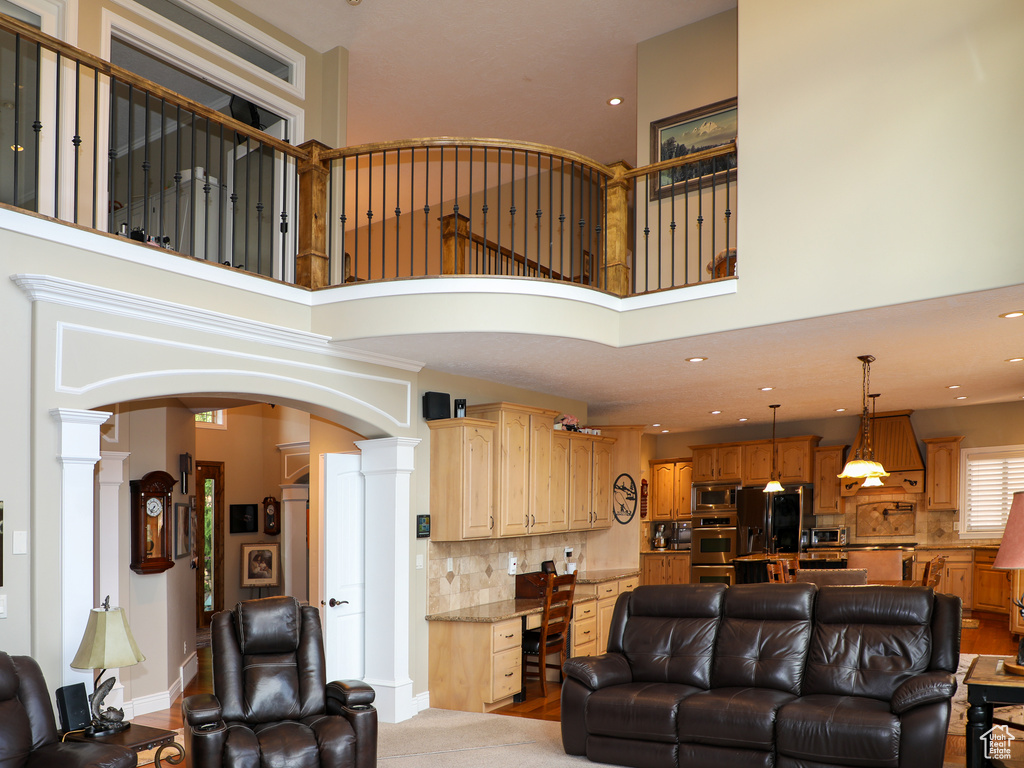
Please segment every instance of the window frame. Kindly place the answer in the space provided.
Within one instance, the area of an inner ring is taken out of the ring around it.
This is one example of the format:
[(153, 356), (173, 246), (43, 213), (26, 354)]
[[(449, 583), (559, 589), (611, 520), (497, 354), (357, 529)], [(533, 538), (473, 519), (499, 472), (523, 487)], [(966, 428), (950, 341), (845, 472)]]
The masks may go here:
[[(970, 495), (968, 485), (968, 468), (972, 460), (993, 457), (1003, 454), (1007, 459), (1020, 461), (1024, 465), (1024, 444), (1012, 445), (964, 448), (961, 453), (958, 533), (961, 539), (998, 539), (1002, 537), (1005, 526), (1005, 519), (1002, 526), (995, 526), (972, 528), (971, 523)], [(1011, 488), (1008, 492), (1011, 498), (1015, 490), (1024, 491), (1024, 479), (1020, 488)], [(1005, 508), (1009, 512), (1009, 503)]]

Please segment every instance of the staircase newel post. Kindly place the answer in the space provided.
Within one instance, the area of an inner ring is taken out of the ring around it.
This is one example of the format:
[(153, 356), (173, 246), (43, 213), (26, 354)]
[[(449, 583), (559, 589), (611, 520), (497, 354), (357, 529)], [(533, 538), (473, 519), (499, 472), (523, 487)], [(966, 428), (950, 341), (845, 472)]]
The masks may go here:
[(466, 258), (469, 242), (469, 218), (459, 213), (452, 213), (441, 217), (442, 227), (442, 275), (466, 274)]
[(633, 179), (624, 175), (633, 168), (623, 160), (608, 166), (613, 174), (606, 186), (607, 249), (605, 256), (605, 288), (610, 292), (621, 297), (629, 296), (630, 290), (631, 251), (629, 247), (628, 207), (629, 203), (629, 194), (634, 184)]
[(298, 162), (299, 183), (298, 238), (298, 252), (296, 258), (295, 279), (296, 285), (314, 289), (329, 285), (329, 259), (326, 248), (327, 239), (328, 199), (328, 186), (330, 175), (330, 163), (321, 157), (331, 147), (311, 139), (298, 147), (308, 154)]

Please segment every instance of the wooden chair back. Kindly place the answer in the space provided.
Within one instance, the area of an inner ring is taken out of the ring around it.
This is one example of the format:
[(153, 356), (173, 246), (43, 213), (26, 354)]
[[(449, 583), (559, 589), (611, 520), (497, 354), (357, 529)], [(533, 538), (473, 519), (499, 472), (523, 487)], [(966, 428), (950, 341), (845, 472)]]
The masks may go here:
[[(538, 651), (537, 665), (541, 683), (542, 695), (546, 697), (547, 693), (546, 669), (556, 667), (547, 663), (548, 655), (558, 652), (560, 656), (559, 670), (566, 660), (569, 633), (576, 580), (576, 573), (560, 575), (545, 574), (544, 603), (541, 624), (535, 638)], [(523, 668), (524, 677), (527, 671), (527, 657), (533, 655), (526, 647), (529, 639), (524, 635)], [(528, 631), (526, 635), (534, 634)]]
[(921, 585), (935, 589), (938, 585), (944, 570), (947, 556), (941, 555), (934, 558), (926, 564)]
[(795, 574), (795, 581), (815, 583), (820, 586), (829, 585), (863, 585), (867, 583), (867, 569), (845, 569), (839, 568), (837, 569), (800, 569)]
[(868, 581), (895, 581), (903, 579), (903, 552), (898, 550), (867, 550), (861, 551), (853, 550), (848, 553), (847, 560), (847, 569), (867, 569)]

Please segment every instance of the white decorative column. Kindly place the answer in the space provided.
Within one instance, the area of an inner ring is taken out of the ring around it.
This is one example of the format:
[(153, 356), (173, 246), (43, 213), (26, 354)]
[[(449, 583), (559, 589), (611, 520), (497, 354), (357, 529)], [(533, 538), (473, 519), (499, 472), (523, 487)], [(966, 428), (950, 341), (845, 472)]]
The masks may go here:
[(106, 412), (54, 408), (50, 413), (59, 427), (58, 459), (61, 463), (60, 542), (61, 622), (60, 627), (62, 650), (62, 685), (84, 682), (88, 690), (92, 688), (92, 672), (72, 670), (70, 666), (83, 637), (90, 609), (94, 607), (94, 503), (95, 465), (100, 459), (100, 427), (111, 415)]
[[(109, 595), (111, 606), (121, 606), (119, 591), (120, 574), (125, 564), (121, 562), (122, 549), (120, 535), (121, 530), (119, 509), (120, 489), (124, 482), (125, 462), (130, 454), (126, 452), (102, 451), (98, 469), (98, 479), (99, 485), (97, 543), (95, 550), (98, 558), (98, 589), (96, 593), (101, 601)], [(110, 670), (117, 681), (104, 703), (118, 709), (123, 706), (123, 687), (118, 670)]]
[(400, 722), (415, 715), (409, 666), (409, 556), (411, 524), (410, 476), (414, 466), (414, 449), (421, 440), (410, 438), (385, 438), (355, 442), (362, 453), (361, 470), (365, 478), (365, 557), (366, 579), (365, 604), (366, 638), (365, 679), (376, 691), (375, 707), (382, 722)]
[(283, 556), (283, 594), (294, 596), (302, 600), (309, 600), (308, 583), (308, 565), (307, 510), (309, 494), (309, 484), (281, 484), (281, 491), (281, 539)]

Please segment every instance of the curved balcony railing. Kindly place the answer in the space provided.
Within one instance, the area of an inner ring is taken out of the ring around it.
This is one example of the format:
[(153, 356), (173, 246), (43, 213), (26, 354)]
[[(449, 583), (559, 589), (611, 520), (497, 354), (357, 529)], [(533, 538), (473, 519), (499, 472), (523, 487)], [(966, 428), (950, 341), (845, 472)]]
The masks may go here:
[(567, 282), (620, 295), (642, 294), (736, 276), (736, 143), (632, 170), (625, 162), (606, 166), (571, 151), (532, 143), (480, 138), (440, 138), (390, 142), (336, 149), (311, 141), (297, 147), (0, 14), (0, 94), (6, 106), (0, 124), (0, 151), (0, 203), (313, 289), (363, 282), (446, 275), (498, 275)]

